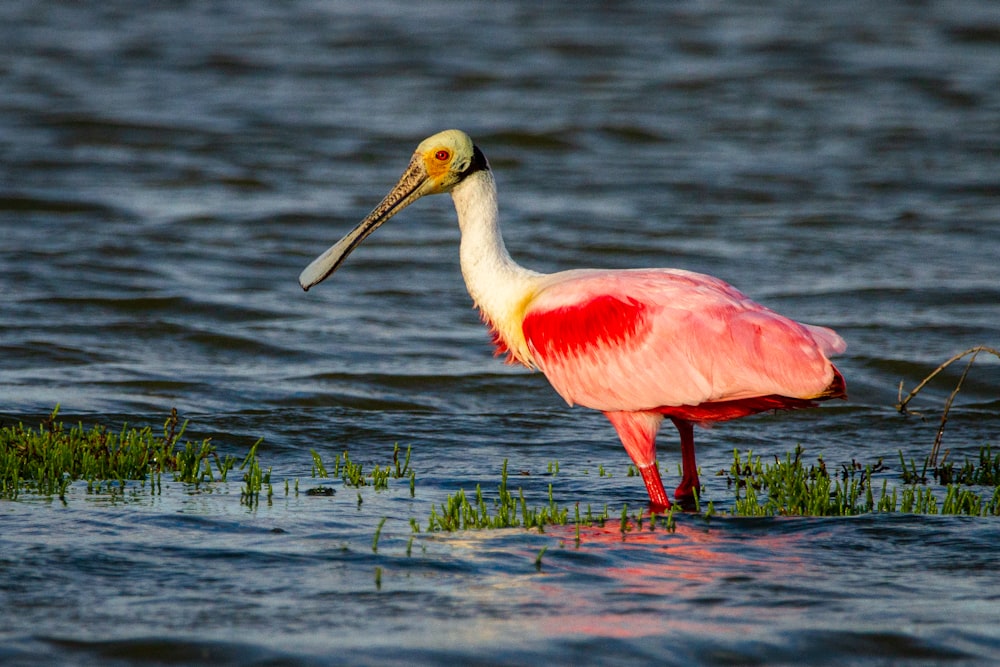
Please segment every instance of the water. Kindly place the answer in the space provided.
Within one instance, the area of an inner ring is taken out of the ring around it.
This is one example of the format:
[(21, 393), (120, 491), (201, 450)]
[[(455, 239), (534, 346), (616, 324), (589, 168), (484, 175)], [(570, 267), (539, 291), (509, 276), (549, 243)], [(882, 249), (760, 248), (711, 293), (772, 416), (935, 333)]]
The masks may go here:
[[(450, 126), (468, 130), (491, 160), (499, 182), (504, 229), (511, 254), (531, 268), (675, 266), (719, 275), (781, 313), (838, 329), (850, 346), (840, 361), (852, 400), (812, 411), (742, 420), (697, 433), (706, 494), (724, 511), (731, 496), (723, 477), (735, 449), (781, 456), (799, 444), (832, 464), (926, 456), (958, 367), (916, 399), (927, 420), (896, 415), (897, 383), (911, 387), (945, 358), (974, 345), (1000, 343), (1000, 10), (991, 2), (853, 3), (457, 3), (175, 2), (139, 9), (131, 3), (37, 3), (9, 0), (0, 10), (0, 318), (0, 406), (4, 421), (36, 422), (57, 404), (70, 422), (159, 425), (175, 405), (191, 423), (189, 433), (239, 457), (261, 436), (261, 459), (278, 483), (272, 503), (250, 510), (239, 503), (239, 482), (199, 491), (168, 483), (156, 497), (140, 490), (115, 500), (74, 485), (65, 504), (32, 498), (0, 504), (0, 662), (7, 664), (653, 663), (680, 664), (991, 664), (1000, 654), (1000, 526), (994, 520), (903, 516), (766, 520), (680, 518), (677, 533), (584, 530), (579, 548), (572, 529), (417, 535), (407, 556), (411, 517), (424, 526), (431, 507), (459, 488), (495, 490), (504, 458), (531, 502), (544, 504), (551, 481), (558, 504), (639, 509), (646, 495), (603, 416), (563, 405), (542, 378), (499, 363), (460, 283), (453, 209), (445, 197), (422, 201), (372, 237), (332, 280), (304, 295), (295, 282), (300, 269), (365, 214), (399, 175), (420, 138)], [(340, 487), (333, 498), (283, 494), (283, 479), (312, 486), (310, 447), (330, 461), (346, 447), (365, 465), (388, 462), (394, 442), (413, 446), (416, 495), (401, 480), (382, 492)], [(945, 445), (957, 460), (997, 441), (1000, 371), (995, 357), (978, 359), (947, 422)], [(676, 436), (663, 432), (659, 456), (673, 472)], [(386, 516), (376, 554), (371, 539)]]

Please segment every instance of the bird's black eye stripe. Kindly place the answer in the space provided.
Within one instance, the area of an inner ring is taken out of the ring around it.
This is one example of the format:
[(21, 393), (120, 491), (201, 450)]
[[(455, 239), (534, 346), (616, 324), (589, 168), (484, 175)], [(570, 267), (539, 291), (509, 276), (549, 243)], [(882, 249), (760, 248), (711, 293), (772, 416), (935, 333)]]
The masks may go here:
[(488, 161), (478, 146), (473, 146), (473, 155), (469, 165), (462, 174), (463, 178), (479, 171), (486, 171), (490, 169)]

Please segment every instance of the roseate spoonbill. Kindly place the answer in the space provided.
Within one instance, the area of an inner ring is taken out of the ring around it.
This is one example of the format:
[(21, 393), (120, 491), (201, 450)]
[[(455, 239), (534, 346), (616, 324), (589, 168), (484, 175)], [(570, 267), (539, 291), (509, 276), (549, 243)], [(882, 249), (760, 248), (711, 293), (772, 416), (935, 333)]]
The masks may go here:
[(500, 235), (496, 184), (485, 156), (463, 131), (448, 129), (421, 142), (400, 180), (371, 213), (302, 272), (298, 280), (305, 291), (327, 278), (368, 235), (403, 208), (425, 195), (451, 193), (461, 233), (460, 254), (461, 268), (467, 289), (493, 335), (498, 354), (542, 372), (566, 402), (600, 410), (607, 416), (642, 476), (654, 509), (670, 507), (655, 460), (655, 437), (665, 416), (679, 431), (683, 475), (674, 497), (689, 500), (700, 487), (694, 450), (693, 425), (732, 419), (768, 410), (814, 407), (817, 401), (847, 397), (843, 377), (827, 357), (846, 348), (844, 341), (831, 329), (797, 323), (758, 304), (718, 278), (678, 269), (576, 270), (544, 274), (525, 269), (512, 260)]

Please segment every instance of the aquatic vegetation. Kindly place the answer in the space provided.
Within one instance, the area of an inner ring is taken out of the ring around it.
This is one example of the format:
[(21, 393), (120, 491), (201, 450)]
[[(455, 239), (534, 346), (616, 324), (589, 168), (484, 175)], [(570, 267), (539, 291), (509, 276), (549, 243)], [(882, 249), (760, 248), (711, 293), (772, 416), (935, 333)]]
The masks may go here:
[[(896, 512), (926, 514), (955, 514), (977, 516), (1000, 516), (1000, 485), (995, 488), (991, 498), (987, 500), (975, 489), (952, 483), (945, 484), (945, 497), (940, 502), (932, 488), (914, 484), (924, 479), (922, 474), (917, 475), (915, 464), (907, 465), (900, 454), (904, 486), (890, 488), (885, 477), (877, 493), (873, 488), (873, 475), (886, 472), (882, 461), (863, 466), (855, 461), (843, 466), (839, 475), (832, 475), (822, 458), (807, 466), (802, 462), (803, 448), (799, 446), (782, 460), (776, 457), (773, 464), (764, 462), (749, 451), (743, 459), (737, 450), (726, 482), (735, 492), (733, 516), (846, 516), (877, 512)], [(987, 479), (996, 463), (987, 446), (982, 452), (979, 467), (968, 461), (963, 468), (966, 479)]]
[(967, 460), (957, 468), (953, 462), (942, 461), (933, 471), (935, 479), (942, 484), (954, 484), (988, 486), (1000, 486), (1000, 452), (993, 454), (990, 446), (986, 445), (980, 448), (978, 461)]
[(980, 448), (978, 460), (966, 459), (960, 466), (947, 460), (947, 455), (939, 463), (932, 465), (930, 455), (925, 458), (919, 472), (916, 462), (912, 460), (907, 464), (901, 451), (899, 454), (903, 481), (907, 484), (926, 484), (928, 480), (928, 471), (936, 482), (943, 485), (954, 484), (973, 486), (1000, 486), (1000, 453), (993, 454), (990, 444)]
[[(899, 471), (890, 470), (881, 459), (865, 464), (854, 461), (831, 468), (821, 456), (807, 464), (803, 447), (767, 462), (752, 452), (734, 451), (729, 471), (720, 471), (733, 497), (712, 499), (704, 509), (697, 493), (686, 513), (708, 519), (714, 516), (842, 516), (872, 513), (954, 514), (970, 516), (1000, 516), (1000, 455), (984, 444), (977, 456), (958, 463), (945, 457), (934, 465), (929, 455), (921, 465), (899, 452)], [(57, 420), (58, 408), (35, 429), (20, 424), (0, 426), (0, 498), (15, 499), (23, 492), (65, 499), (70, 483), (85, 479), (89, 493), (122, 494), (127, 487), (132, 493), (162, 493), (162, 475), (200, 490), (204, 485), (228, 483), (228, 473), (238, 466), (236, 456), (218, 454), (210, 440), (180, 443), (186, 427), (174, 410), (157, 436), (148, 428), (69, 427)], [(556, 489), (549, 483), (545, 502), (530, 504), (523, 488), (510, 489), (507, 460), (503, 462), (496, 492), (487, 496), (478, 484), (472, 494), (460, 489), (439, 503), (431, 503), (426, 532), (515, 528), (543, 531), (549, 525), (577, 525), (575, 540), (580, 543), (580, 526), (603, 526), (610, 516), (607, 505), (596, 515), (589, 504), (583, 513), (580, 503), (558, 503)], [(396, 443), (386, 465), (373, 464), (368, 471), (344, 449), (328, 467), (318, 452), (310, 449), (312, 478), (339, 479), (345, 488), (356, 489), (359, 509), (365, 501), (362, 490), (385, 491), (393, 480), (407, 479), (411, 498), (416, 496), (416, 473), (411, 467), (412, 447), (402, 448)], [(237, 468), (243, 473), (240, 503), (255, 510), (263, 495), (270, 504), (274, 494), (270, 467), (262, 466), (258, 453), (262, 440), (256, 441)], [(623, 504), (618, 525), (623, 537), (632, 531), (673, 529), (676, 520), (673, 511), (663, 516), (632, 512)], [(547, 475), (560, 482), (574, 475), (561, 471), (558, 460), (548, 462)], [(330, 484), (305, 489), (308, 496), (335, 496), (336, 490)], [(385, 516), (375, 532), (372, 548), (376, 553)], [(421, 532), (420, 521), (409, 516), (413, 536)], [(598, 464), (599, 477), (612, 475)], [(286, 478), (284, 496), (293, 492)], [(296, 478), (293, 493), (299, 495), (299, 482)], [(406, 552), (412, 552), (412, 534)]]
[[(407, 447), (404, 460), (400, 462), (400, 448), (397, 442), (394, 446), (392, 463), (382, 467), (375, 465), (371, 473), (365, 474), (363, 465), (353, 462), (347, 448), (335, 458), (333, 469), (333, 477), (340, 477), (346, 487), (360, 488), (371, 485), (377, 490), (384, 490), (388, 488), (390, 480), (408, 477), (410, 481), (411, 497), (415, 494), (415, 473), (410, 469), (411, 447)], [(312, 477), (327, 478), (331, 476), (317, 451), (310, 449), (313, 462)]]
[(0, 427), (0, 498), (16, 499), (22, 491), (63, 498), (69, 485), (76, 480), (86, 480), (90, 491), (123, 492), (128, 481), (138, 481), (143, 487), (148, 481), (150, 490), (155, 492), (162, 489), (160, 475), (172, 472), (174, 481), (197, 485), (207, 482), (224, 481), (236, 462), (232, 456), (219, 456), (208, 438), (198, 443), (186, 442), (181, 450), (179, 443), (188, 422), (181, 424), (175, 409), (164, 424), (162, 436), (155, 435), (150, 427), (139, 429), (124, 426), (116, 432), (99, 425), (87, 428), (80, 424), (70, 427), (57, 420), (57, 408), (34, 429), (21, 423)]
[(520, 527), (544, 531), (544, 525), (567, 525), (569, 509), (558, 507), (554, 500), (552, 483), (548, 488), (548, 504), (539, 508), (529, 507), (521, 487), (515, 497), (508, 488), (507, 459), (502, 465), (498, 494), (492, 505), (485, 500), (480, 485), (476, 487), (474, 503), (470, 503), (463, 489), (450, 496), (439, 506), (432, 506), (427, 528), (428, 532), (492, 528), (490, 529)]
[(537, 555), (535, 560), (535, 564), (536, 570), (541, 571), (543, 557), (549, 546), (545, 546), (540, 549)]
[(381, 533), (383, 527), (387, 519), (386, 517), (383, 517), (378, 524), (374, 536), (372, 544), (372, 549), (373, 553), (378, 553), (378, 543)]
[(243, 480), (245, 484), (241, 493), (240, 503), (252, 508), (258, 507), (261, 492), (265, 485), (267, 488), (267, 497), (269, 502), (273, 495), (273, 488), (270, 482), (271, 471), (269, 467), (266, 472), (261, 469), (256, 452), (263, 439), (260, 439), (252, 446), (239, 470), (246, 470)]
[(310, 453), (313, 461), (312, 474), (313, 477), (328, 478), (329, 476), (320, 456), (314, 449), (310, 449)]

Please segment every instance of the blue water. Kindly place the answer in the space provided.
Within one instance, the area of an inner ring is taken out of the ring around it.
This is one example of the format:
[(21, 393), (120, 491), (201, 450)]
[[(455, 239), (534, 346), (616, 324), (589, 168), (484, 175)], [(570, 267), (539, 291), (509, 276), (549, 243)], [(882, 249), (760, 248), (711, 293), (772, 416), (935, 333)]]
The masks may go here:
[[(274, 498), (251, 509), (240, 503), (239, 481), (196, 489), (165, 481), (160, 495), (138, 487), (121, 498), (73, 486), (65, 502), (28, 496), (0, 503), (0, 662), (7, 664), (634, 664), (993, 664), (1000, 655), (1000, 525), (995, 520), (897, 515), (831, 519), (680, 518), (677, 532), (585, 529), (577, 546), (574, 529), (426, 533), (429, 510), (460, 488), (495, 493), (504, 459), (530, 502), (573, 507), (639, 511), (647, 496), (602, 415), (566, 407), (542, 377), (500, 363), (460, 281), (454, 211), (446, 197), (425, 199), (377, 232), (332, 279), (305, 295), (295, 282), (301, 268), (361, 219), (393, 183), (421, 138), (450, 126), (467, 130), (489, 158), (497, 176), (507, 245), (518, 262), (533, 268), (674, 266), (718, 275), (780, 313), (836, 329), (850, 345), (839, 361), (851, 399), (811, 411), (746, 419), (696, 433), (705, 494), (722, 513), (733, 506), (725, 475), (734, 449), (781, 457), (799, 444), (832, 466), (885, 459), (889, 484), (898, 480), (898, 455), (923, 460), (963, 367), (953, 366), (914, 400), (925, 419), (895, 413), (899, 382), (909, 389), (945, 359), (977, 344), (1000, 346), (1000, 9), (992, 2), (852, 3), (331, 3), (309, 2), (38, 3), (8, 0), (0, 15), (0, 420), (35, 424), (57, 404), (68, 422), (159, 427), (174, 406), (191, 422), (186, 438), (210, 437), (219, 451), (241, 457), (262, 436), (259, 456), (276, 481)], [(956, 461), (998, 441), (1000, 366), (995, 356), (977, 359), (949, 415), (943, 446)], [(414, 497), (404, 479), (379, 492), (311, 478), (311, 448), (330, 462), (345, 448), (366, 467), (389, 462), (394, 442), (413, 446)], [(669, 489), (678, 458), (674, 435), (665, 429), (659, 444)], [(336, 489), (333, 497), (305, 496), (317, 484)], [(376, 554), (371, 541), (385, 517)]]

